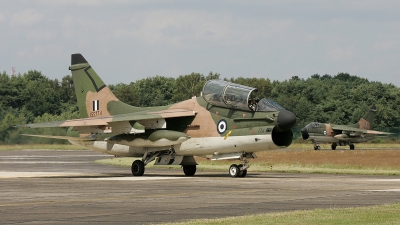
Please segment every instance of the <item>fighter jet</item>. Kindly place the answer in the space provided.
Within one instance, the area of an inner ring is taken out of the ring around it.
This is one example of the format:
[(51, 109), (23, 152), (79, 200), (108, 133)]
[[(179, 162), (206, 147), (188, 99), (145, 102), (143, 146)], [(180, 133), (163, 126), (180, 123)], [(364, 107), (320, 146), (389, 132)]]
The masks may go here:
[[(47, 127), (68, 127), (68, 136), (29, 135), (41, 137), (66, 139), (72, 144), (86, 147), (86, 148), (120, 157), (138, 157), (142, 159), (133, 161), (131, 171), (134, 176), (142, 176), (148, 163), (155, 161), (154, 165), (181, 165), (186, 176), (193, 176), (196, 171), (196, 162), (194, 156), (202, 157), (212, 160), (240, 160), (241, 164), (232, 164), (229, 168), (229, 174), (233, 177), (245, 177), (250, 166), (248, 159), (256, 158), (255, 152), (285, 148), (291, 144), (293, 137), (292, 128), (296, 123), (296, 116), (269, 98), (257, 98), (257, 89), (220, 80), (210, 80), (205, 83), (201, 96), (167, 106), (151, 107), (135, 107), (121, 102), (111, 91), (81, 54), (72, 54), (70, 70), (71, 70), (81, 119), (20, 125), (24, 127), (34, 128)], [(79, 137), (73, 137), (73, 133), (79, 133)]]
[(332, 143), (331, 146), (332, 150), (335, 150), (337, 146), (344, 146), (349, 145), (350, 149), (354, 150), (355, 148), (353, 143), (357, 143), (364, 142), (374, 139), (378, 135), (390, 135), (391, 133), (382, 132), (380, 131), (370, 130), (373, 126), (375, 118), (376, 112), (376, 106), (371, 106), (368, 112), (360, 119), (358, 123), (350, 125), (340, 125), (320, 123), (316, 122), (312, 122), (307, 125), (303, 128), (301, 130), (303, 140), (311, 140), (314, 145), (314, 150), (319, 150), (320, 148), (319, 143)]

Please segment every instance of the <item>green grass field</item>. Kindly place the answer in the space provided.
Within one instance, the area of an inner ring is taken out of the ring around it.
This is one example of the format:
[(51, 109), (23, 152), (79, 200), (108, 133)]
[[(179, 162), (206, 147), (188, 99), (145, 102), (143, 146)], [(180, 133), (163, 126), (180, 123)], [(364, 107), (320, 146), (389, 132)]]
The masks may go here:
[(312, 225), (339, 224), (364, 225), (371, 225), (375, 224), (386, 225), (395, 225), (400, 224), (400, 217), (398, 213), (400, 212), (400, 203), (395, 204), (367, 207), (345, 208), (318, 209), (312, 210), (303, 210), (288, 212), (276, 213), (272, 213), (253, 215), (213, 219), (207, 219), (191, 220), (179, 223), (165, 223), (172, 225), (212, 225), (234, 225), (238, 224), (256, 225), (260, 224), (267, 225)]

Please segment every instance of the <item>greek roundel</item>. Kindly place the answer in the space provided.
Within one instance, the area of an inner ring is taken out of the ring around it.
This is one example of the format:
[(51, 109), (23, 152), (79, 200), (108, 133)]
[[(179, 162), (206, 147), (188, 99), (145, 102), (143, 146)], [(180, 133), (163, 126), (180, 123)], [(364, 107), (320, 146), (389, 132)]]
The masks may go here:
[(227, 124), (226, 120), (223, 119), (219, 121), (217, 125), (217, 130), (219, 134), (220, 134), (224, 133), (227, 129)]

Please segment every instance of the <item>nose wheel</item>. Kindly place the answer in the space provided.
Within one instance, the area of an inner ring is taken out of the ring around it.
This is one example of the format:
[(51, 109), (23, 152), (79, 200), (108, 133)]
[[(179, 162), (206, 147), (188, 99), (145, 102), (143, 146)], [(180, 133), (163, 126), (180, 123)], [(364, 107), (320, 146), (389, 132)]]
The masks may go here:
[(246, 157), (243, 157), (241, 158), (242, 164), (236, 165), (237, 164), (232, 164), (229, 169), (229, 173), (231, 176), (232, 177), (245, 177), (247, 174), (247, 170), (250, 166), (250, 165), (247, 160)]
[(243, 165), (242, 164), (236, 165), (237, 164), (232, 164), (229, 169), (229, 174), (233, 177), (245, 177), (247, 174), (247, 169), (243, 169)]

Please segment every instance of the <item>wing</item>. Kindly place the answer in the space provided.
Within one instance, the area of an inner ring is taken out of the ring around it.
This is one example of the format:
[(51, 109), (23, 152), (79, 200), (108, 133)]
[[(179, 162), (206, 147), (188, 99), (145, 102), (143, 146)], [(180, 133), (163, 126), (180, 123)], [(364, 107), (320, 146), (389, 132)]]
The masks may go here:
[(100, 133), (141, 133), (146, 129), (166, 128), (166, 118), (191, 117), (195, 117), (196, 112), (192, 110), (182, 109), (166, 109), (168, 110), (154, 111), (144, 111), (133, 113), (116, 115), (110, 116), (87, 118), (70, 120), (39, 123), (19, 125), (19, 127), (37, 128), (54, 127), (74, 127), (74, 130), (84, 133), (91, 133), (95, 132)]

